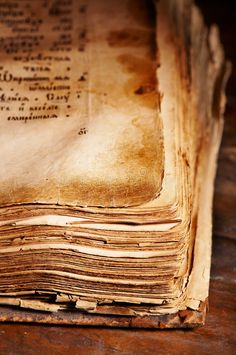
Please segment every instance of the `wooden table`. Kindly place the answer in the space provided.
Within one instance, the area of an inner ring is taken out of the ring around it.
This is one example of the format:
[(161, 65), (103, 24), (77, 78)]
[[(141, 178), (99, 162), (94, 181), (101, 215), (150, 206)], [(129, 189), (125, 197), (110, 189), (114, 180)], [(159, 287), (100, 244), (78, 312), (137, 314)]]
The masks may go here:
[[(160, 354), (192, 354), (225, 354), (236, 354), (236, 314), (235, 310), (236, 302), (236, 268), (235, 264), (236, 246), (236, 141), (236, 68), (234, 68), (228, 87), (228, 101), (225, 130), (220, 155), (214, 205), (214, 229), (213, 252), (210, 293), (210, 307), (205, 327), (194, 330), (142, 330), (110, 329), (62, 326), (49, 326), (22, 324), (0, 324), (0, 355), (31, 354), (110, 354)], [(236, 62), (236, 21), (233, 9), (233, 1), (207, 0), (208, 1), (198, 0), (199, 4), (202, 8), (208, 23), (217, 22), (221, 29), (222, 40), (226, 49), (227, 57)]]

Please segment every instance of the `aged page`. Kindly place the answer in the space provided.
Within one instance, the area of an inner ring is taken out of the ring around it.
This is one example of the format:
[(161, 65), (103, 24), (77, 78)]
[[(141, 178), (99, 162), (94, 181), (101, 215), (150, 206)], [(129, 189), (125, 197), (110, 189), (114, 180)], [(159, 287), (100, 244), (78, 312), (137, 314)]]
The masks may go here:
[(29, 203), (34, 202), (68, 204), (87, 206), (124, 206), (135, 205), (154, 199), (160, 191), (163, 174), (163, 150), (162, 127), (158, 113), (158, 96), (156, 78), (156, 59), (154, 10), (140, 1), (136, 1), (135, 11), (131, 11), (132, 1), (50, 1), (38, 0), (33, 2), (28, 0), (6, 2), (1, 0), (0, 35), (0, 144), (1, 149), (0, 170), (0, 204)]

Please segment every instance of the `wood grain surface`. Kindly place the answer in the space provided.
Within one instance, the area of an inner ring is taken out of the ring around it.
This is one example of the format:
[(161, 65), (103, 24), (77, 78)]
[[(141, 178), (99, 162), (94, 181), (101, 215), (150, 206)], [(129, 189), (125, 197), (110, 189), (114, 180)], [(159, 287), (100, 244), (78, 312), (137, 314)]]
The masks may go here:
[[(236, 330), (236, 268), (235, 264), (236, 242), (236, 145), (236, 68), (234, 67), (227, 91), (228, 100), (225, 129), (220, 153), (214, 205), (214, 231), (210, 294), (209, 300), (210, 306), (205, 327), (193, 330), (136, 330), (65, 326), (48, 326), (24, 324), (11, 324), (4, 323), (0, 324), (0, 355), (30, 354), (135, 354), (147, 354), (222, 354), (227, 355), (236, 354), (236, 342), (235, 338)], [(233, 9), (233, 1), (207, 0), (196, 1), (202, 9), (208, 24), (214, 22), (220, 25), (221, 37), (225, 47), (227, 56), (236, 65), (236, 21)]]

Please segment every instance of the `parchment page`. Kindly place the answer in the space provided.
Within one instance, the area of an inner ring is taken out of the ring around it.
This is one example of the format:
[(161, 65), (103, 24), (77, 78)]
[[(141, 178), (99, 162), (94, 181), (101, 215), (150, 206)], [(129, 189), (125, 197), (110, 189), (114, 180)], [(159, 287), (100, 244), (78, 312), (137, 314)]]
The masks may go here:
[(59, 1), (0, 0), (0, 181), (0, 204), (29, 203), (33, 202), (67, 204), (87, 206), (123, 206), (136, 205), (153, 199), (160, 192), (163, 173), (163, 155), (162, 126), (158, 113), (158, 97), (156, 76), (155, 13), (149, 2), (137, 1), (117, 1), (99, 0), (81, 1), (71, 0)]

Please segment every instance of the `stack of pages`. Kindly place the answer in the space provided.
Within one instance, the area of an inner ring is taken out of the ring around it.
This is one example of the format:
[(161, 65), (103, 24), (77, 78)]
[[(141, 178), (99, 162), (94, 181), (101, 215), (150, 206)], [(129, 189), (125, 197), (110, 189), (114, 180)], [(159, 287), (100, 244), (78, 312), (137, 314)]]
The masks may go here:
[(200, 310), (208, 296), (211, 247), (211, 208), (216, 159), (222, 131), (222, 116), (225, 102), (224, 89), (228, 71), (216, 26), (207, 31), (199, 12), (191, 0), (129, 1), (90, 0), (50, 1), (0, 1), (0, 259), (0, 304), (53, 312), (67, 311), (126, 316), (148, 316), (177, 313), (182, 310)]

